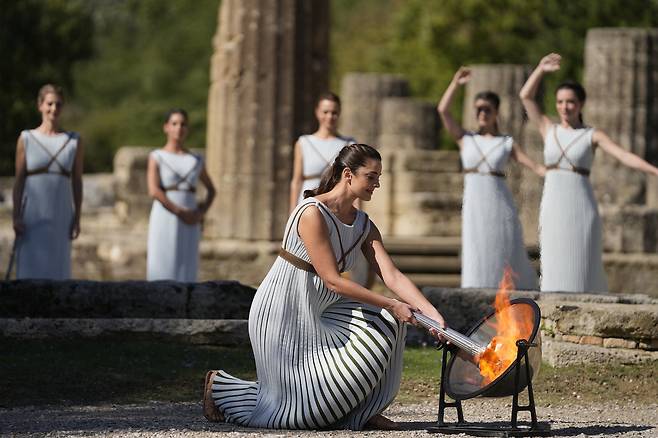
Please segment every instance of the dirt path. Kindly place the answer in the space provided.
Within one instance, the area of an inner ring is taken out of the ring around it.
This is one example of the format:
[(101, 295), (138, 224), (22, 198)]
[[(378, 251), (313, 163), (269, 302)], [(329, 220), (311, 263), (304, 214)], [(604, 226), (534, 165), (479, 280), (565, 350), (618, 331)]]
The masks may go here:
[[(5, 436), (44, 436), (53, 437), (76, 436), (131, 437), (216, 437), (223, 434), (231, 437), (298, 436), (306, 437), (315, 436), (348, 437), (355, 436), (355, 432), (344, 431), (308, 432), (247, 429), (225, 424), (210, 424), (202, 417), (199, 404), (189, 403), (158, 403), (142, 405), (108, 405), (94, 406), (0, 409), (0, 435)], [(550, 423), (554, 437), (568, 437), (612, 436), (617, 437), (658, 437), (658, 404), (636, 405), (631, 402), (616, 403), (611, 401), (605, 405), (563, 405), (537, 408), (540, 421)], [(394, 404), (387, 411), (388, 416), (402, 423), (403, 430), (394, 432), (368, 431), (358, 435), (398, 437), (435, 436), (427, 434), (426, 429), (436, 421), (437, 404), (424, 403), (420, 404)], [(495, 400), (475, 399), (464, 403), (465, 420), (480, 421), (508, 421), (510, 409), (508, 400)]]

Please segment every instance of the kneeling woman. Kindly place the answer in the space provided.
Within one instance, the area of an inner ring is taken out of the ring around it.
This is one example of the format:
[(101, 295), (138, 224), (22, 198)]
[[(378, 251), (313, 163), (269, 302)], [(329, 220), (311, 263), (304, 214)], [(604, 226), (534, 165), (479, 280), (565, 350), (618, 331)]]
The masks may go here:
[[(257, 291), (250, 310), (249, 333), (257, 368), (258, 382), (239, 380), (222, 371), (207, 373), (204, 400), (204, 415), (211, 421), (227, 421), (250, 427), (299, 429), (338, 428), (361, 429), (365, 427), (392, 429), (398, 425), (380, 414), (393, 400), (399, 388), (402, 365), (402, 353), (406, 331), (404, 322), (415, 323), (411, 310), (417, 309), (444, 325), (442, 316), (405, 275), (397, 269), (384, 248), (379, 231), (364, 212), (353, 207), (355, 199), (369, 201), (378, 185), (382, 167), (380, 154), (372, 146), (353, 144), (342, 149), (331, 166), (324, 173), (318, 189), (304, 193), (307, 197), (293, 211), (287, 224), (280, 254)], [(374, 270), (400, 300), (384, 297), (340, 276), (341, 272), (351, 269), (361, 250)]]

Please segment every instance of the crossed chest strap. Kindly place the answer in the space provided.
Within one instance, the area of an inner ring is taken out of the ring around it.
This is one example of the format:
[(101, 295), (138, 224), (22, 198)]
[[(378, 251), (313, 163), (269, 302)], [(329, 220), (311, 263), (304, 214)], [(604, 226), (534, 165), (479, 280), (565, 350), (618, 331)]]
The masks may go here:
[[(288, 238), (293, 226), (295, 225), (302, 211), (314, 203), (308, 203), (307, 205), (298, 209), (290, 226), (286, 231), (283, 242), (284, 246), (279, 251), (279, 256), (286, 261), (297, 268), (318, 275), (312, 264), (297, 256), (289, 252), (285, 247)], [(339, 272), (344, 273), (347, 261), (347, 257), (358, 245), (361, 241), (367, 229), (369, 222), (368, 216), (364, 213), (365, 217), (363, 226), (360, 235), (346, 251), (344, 250), (338, 225), (330, 212), (323, 205), (318, 203), (316, 205), (326, 211), (333, 223), (337, 233), (341, 252), (341, 256), (338, 262), (339, 268)]]
[[(555, 125), (553, 130), (554, 138), (556, 144), (560, 150), (560, 156), (556, 162), (545, 166), (547, 170), (566, 170), (574, 172), (587, 177), (590, 175), (590, 169), (585, 168), (577, 166), (568, 158), (567, 153), (570, 148), (581, 138), (589, 131), (585, 130), (573, 139), (567, 146), (563, 148), (558, 138), (557, 133), (557, 125)], [(561, 167), (560, 164), (564, 158), (570, 167), (566, 168)]]
[[(51, 153), (47, 147), (40, 142), (34, 135), (27, 131), (27, 133), (31, 139), (45, 151), (50, 157), (49, 161), (44, 165), (34, 169), (27, 170), (25, 175), (29, 176), (48, 173), (61, 175), (68, 178), (71, 176), (71, 171), (59, 162), (57, 158), (66, 147), (73, 137), (70, 133), (67, 133), (67, 138), (54, 154)], [(57, 170), (50, 171), (50, 167), (54, 162), (57, 166)]]
[[(182, 175), (177, 172), (172, 166), (167, 163), (164, 157), (160, 156), (160, 162), (166, 166), (174, 175), (178, 180), (178, 181), (172, 184), (165, 186), (161, 184), (161, 189), (166, 192), (167, 191), (186, 191), (194, 193), (196, 192), (196, 187), (188, 180), (191, 175), (196, 168), (200, 160), (195, 155), (195, 163), (192, 167), (186, 174)], [(182, 187), (180, 186), (185, 183), (186, 183), (190, 186), (186, 187)]]
[[(471, 137), (475, 146), (481, 157), (474, 167), (466, 168), (463, 169), (463, 173), (467, 174), (476, 173), (476, 174), (489, 175), (501, 178), (505, 178), (506, 175), (501, 171), (497, 170), (488, 162), (487, 158), (494, 150), (503, 145), (506, 141), (508, 137), (504, 137), (498, 144), (496, 144), (486, 155), (482, 150), (477, 141), (474, 135)], [(483, 163), (485, 163), (489, 169), (489, 171), (480, 171), (479, 166)]]

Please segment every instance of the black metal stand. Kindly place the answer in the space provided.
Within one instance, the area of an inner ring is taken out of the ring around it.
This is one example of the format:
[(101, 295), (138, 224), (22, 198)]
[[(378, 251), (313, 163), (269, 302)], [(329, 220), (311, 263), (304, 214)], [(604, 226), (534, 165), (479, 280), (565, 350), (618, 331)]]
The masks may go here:
[[(448, 359), (448, 348), (444, 347), (443, 352), (440, 383), (439, 406), (437, 426), (428, 428), (428, 433), (458, 434), (462, 433), (473, 436), (508, 437), (551, 436), (550, 425), (538, 423), (536, 413), (528, 354), (528, 349), (537, 345), (520, 339), (517, 343), (517, 356), (514, 363), (514, 390), (512, 404), (512, 411), (510, 424), (500, 423), (468, 423), (464, 421), (462, 406), (460, 399), (452, 402), (447, 402), (444, 388), (447, 377), (446, 370)], [(519, 405), (519, 386), (521, 367), (524, 371), (527, 383), (528, 399), (528, 405)], [(455, 407), (457, 412), (457, 422), (448, 424), (444, 421), (445, 407)], [(518, 425), (518, 411), (530, 411), (531, 421), (529, 426)]]

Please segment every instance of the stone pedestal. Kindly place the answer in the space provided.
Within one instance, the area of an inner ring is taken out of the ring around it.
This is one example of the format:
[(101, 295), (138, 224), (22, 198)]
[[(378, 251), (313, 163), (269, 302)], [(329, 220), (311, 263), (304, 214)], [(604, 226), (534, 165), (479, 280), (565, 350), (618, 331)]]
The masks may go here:
[(218, 187), (217, 198), (209, 215), (207, 231), (212, 237), (251, 240), (275, 240), (282, 237), (288, 214), (289, 187), (292, 165), (293, 144), (299, 134), (312, 131), (315, 126), (313, 110), (315, 98), (328, 87), (328, 45), (329, 7), (327, 0), (308, 2), (301, 0), (224, 0), (220, 5), (218, 30), (213, 42), (215, 51), (212, 58), (208, 111), (207, 161), (209, 173)]
[(381, 106), (382, 100), (388, 97), (406, 97), (410, 94), (408, 81), (403, 77), (396, 75), (372, 73), (349, 73), (343, 78), (341, 89), (342, 110), (340, 132), (354, 137), (358, 142), (376, 146), (379, 139), (380, 132)]
[(382, 99), (379, 109), (380, 115), (379, 134), (377, 144), (380, 149), (402, 150), (424, 149), (428, 150), (437, 149), (440, 124), (434, 104), (407, 97), (393, 97)]
[[(521, 88), (532, 70), (531, 66), (521, 65), (495, 64), (471, 65), (472, 78), (466, 85), (462, 119), (464, 127), (468, 130), (477, 130), (477, 124), (473, 106), (475, 96), (481, 91), (491, 91), (499, 95), (500, 99), (499, 118), (498, 122), (501, 133), (513, 136), (516, 143), (522, 146), (533, 160), (543, 162), (543, 143), (540, 135), (536, 133), (536, 129), (528, 124), (525, 119), (524, 110), (518, 95)], [(543, 182), (540, 178), (513, 160), (506, 170), (508, 184), (514, 196), (524, 230), (524, 234), (526, 242), (537, 242), (538, 214)], [(537, 100), (541, 100), (541, 92)]]
[[(658, 29), (621, 28), (589, 29), (586, 40), (585, 55), (584, 84), (588, 94), (583, 116), (587, 124), (603, 130), (616, 142), (626, 149), (655, 164), (658, 162)], [(637, 203), (658, 206), (658, 191), (656, 179), (651, 180), (644, 174), (621, 165), (617, 160), (599, 151), (592, 173), (593, 186), (599, 200), (606, 203), (617, 204)]]

